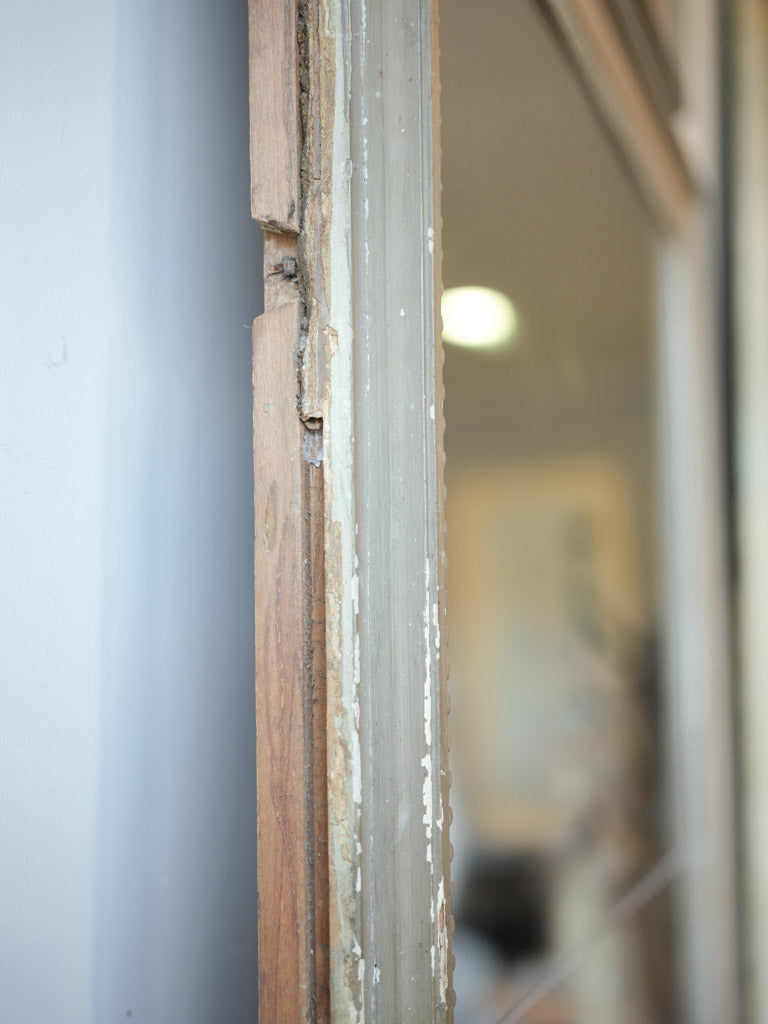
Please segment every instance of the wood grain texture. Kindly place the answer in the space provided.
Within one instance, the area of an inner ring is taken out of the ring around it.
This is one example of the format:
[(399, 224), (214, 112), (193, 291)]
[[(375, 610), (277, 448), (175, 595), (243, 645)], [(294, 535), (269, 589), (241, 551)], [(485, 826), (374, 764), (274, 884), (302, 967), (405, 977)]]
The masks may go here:
[(300, 217), (300, 172), (301, 138), (299, 103), (299, 77), (296, 5), (295, 0), (249, 0), (249, 61), (250, 87), (251, 205), (253, 218), (272, 231), (291, 234), (298, 234)]
[(297, 354), (301, 303), (297, 298), (265, 313), (254, 323), (255, 622), (256, 626), (256, 715), (257, 735), (260, 1023), (327, 1021), (327, 859), (325, 818), (325, 720), (322, 555), (322, 484), (318, 482), (323, 443), (319, 431), (308, 432), (297, 414)]
[(362, 920), (360, 887), (361, 837), (359, 705), (355, 639), (357, 610), (355, 584), (357, 558), (354, 507), (353, 349), (351, 331), (351, 287), (348, 236), (350, 220), (349, 197), (349, 151), (348, 32), (349, 11), (343, 0), (310, 0), (305, 6), (306, 77), (305, 142), (306, 189), (299, 249), (307, 323), (307, 347), (302, 360), (302, 411), (308, 419), (320, 414), (324, 430), (325, 594), (325, 629), (328, 768), (327, 795), (329, 886), (329, 970), (333, 1024), (354, 1024), (362, 1015)]

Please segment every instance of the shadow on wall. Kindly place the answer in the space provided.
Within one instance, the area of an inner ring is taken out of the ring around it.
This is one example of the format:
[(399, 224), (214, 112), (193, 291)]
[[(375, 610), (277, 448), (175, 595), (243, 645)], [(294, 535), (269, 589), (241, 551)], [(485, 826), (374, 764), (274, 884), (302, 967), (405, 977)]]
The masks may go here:
[(103, 685), (102, 690), (94, 1022), (251, 1022), (257, 1015), (255, 755), (253, 713), (251, 370), (250, 323), (261, 301), (261, 252), (258, 228), (250, 221), (247, 88), (247, 5), (237, 0), (143, 0), (119, 5), (116, 36), (117, 64), (114, 216), (120, 286), (118, 327), (110, 346), (107, 388)]

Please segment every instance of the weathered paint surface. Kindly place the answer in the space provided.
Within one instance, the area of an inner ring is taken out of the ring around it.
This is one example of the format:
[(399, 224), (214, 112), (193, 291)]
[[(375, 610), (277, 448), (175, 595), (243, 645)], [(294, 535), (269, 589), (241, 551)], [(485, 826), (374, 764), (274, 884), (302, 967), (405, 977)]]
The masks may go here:
[[(294, 442), (286, 447), (289, 468), (304, 482), (285, 512), (302, 542), (305, 632), (302, 702), (303, 769), (289, 767), (277, 786), (292, 783), (296, 800), (303, 780), (305, 802), (292, 835), (279, 834), (298, 874), (292, 898), (303, 907), (303, 886), (314, 887), (313, 923), (296, 933), (293, 975), (300, 992), (315, 991), (315, 1003), (294, 1018), (361, 1024), (362, 1020), (407, 1020), (413, 1024), (450, 1020), (450, 924), (448, 816), (443, 656), (442, 437), (442, 354), (435, 343), (439, 304), (438, 154), (434, 7), (428, 1), (349, 5), (342, 0), (305, 0), (296, 8), (298, 106), (302, 127), (300, 233), (276, 224), (267, 210), (259, 218), (272, 229), (265, 246), (267, 309), (295, 303), (294, 379), (285, 378), (281, 399), (260, 393), (254, 414), (290, 413)], [(323, 863), (328, 867), (326, 924), (323, 918)], [(278, 933), (289, 919), (285, 909), (269, 927)], [(331, 994), (325, 1010), (322, 1003), (324, 974)], [(272, 874), (259, 885), (269, 899)], [(322, 667), (314, 662), (324, 634)], [(304, 834), (303, 852), (294, 846)]]
[(437, 340), (439, 290), (435, 208), (438, 177), (433, 7), (428, 1), (393, 0), (385, 5), (362, 2), (349, 9), (350, 240), (354, 345), (354, 421), (360, 707), (361, 794), (363, 1003), (366, 1018), (374, 1020), (444, 1021), (450, 1017), (448, 864), (445, 694), (441, 639), (442, 572), (442, 367)]
[[(449, 862), (444, 684), (440, 648), (442, 605), (442, 356), (435, 342), (439, 298), (436, 271), (437, 139), (433, 119), (435, 27), (429, 3), (376, 6), (317, 0), (302, 8), (304, 155), (302, 170), (305, 189), (300, 250), (307, 304), (306, 343), (302, 357), (302, 414), (323, 421), (325, 441), (326, 642), (328, 694), (331, 991), (333, 1020), (446, 1020), (450, 1014), (449, 955), (450, 904), (445, 881)], [(381, 116), (384, 95), (391, 104), (389, 122)], [(391, 129), (399, 111), (401, 131)]]
[(330, 876), (330, 979), (332, 1020), (342, 1022), (363, 1021), (363, 960), (361, 940), (361, 785), (358, 639), (357, 635), (355, 503), (354, 485), (353, 342), (351, 318), (348, 99), (344, 70), (347, 62), (345, 16), (342, 3), (308, 2), (302, 13), (303, 64), (301, 78), (305, 144), (302, 171), (304, 194), (301, 258), (305, 276), (307, 334), (302, 363), (302, 414), (307, 418), (322, 418), (324, 431), (327, 716), (328, 768), (328, 841)]

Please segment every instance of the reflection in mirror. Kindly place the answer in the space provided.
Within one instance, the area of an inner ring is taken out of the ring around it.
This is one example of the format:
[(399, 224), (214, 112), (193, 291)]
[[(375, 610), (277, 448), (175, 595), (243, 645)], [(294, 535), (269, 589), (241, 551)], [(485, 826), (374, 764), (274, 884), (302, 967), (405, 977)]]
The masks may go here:
[(444, 286), (484, 286), (509, 297), (517, 314), (514, 339), (498, 347), (446, 345), (448, 579), (453, 741), (457, 1024), (512, 1021), (546, 1024), (645, 1024), (677, 1020), (673, 900), (677, 868), (668, 827), (670, 785), (665, 754), (666, 687), (659, 654), (663, 636), (658, 524), (655, 278), (659, 243), (638, 200), (535, 3), (441, 0)]

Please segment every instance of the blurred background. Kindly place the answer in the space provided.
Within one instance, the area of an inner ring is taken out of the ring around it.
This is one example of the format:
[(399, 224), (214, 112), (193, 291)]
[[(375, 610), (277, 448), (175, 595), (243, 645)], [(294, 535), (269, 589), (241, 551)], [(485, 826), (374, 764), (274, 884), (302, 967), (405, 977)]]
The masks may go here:
[[(709, 713), (705, 674), (692, 674), (700, 693), (691, 700), (673, 654), (681, 633), (704, 648), (705, 618), (673, 580), (680, 555), (668, 524), (679, 472), (667, 403), (682, 402), (682, 362), (671, 376), (668, 349), (685, 349), (683, 321), (670, 324), (664, 281), (669, 268), (665, 235), (562, 45), (545, 3), (442, 0), (441, 15), (447, 522), (453, 794), (457, 1024), (577, 1024), (700, 1021), (692, 999), (686, 903), (703, 901), (695, 880), (697, 833), (683, 807), (693, 770), (697, 801), (710, 802), (704, 721)], [(727, 484), (731, 356), (722, 339), (715, 342), (720, 376), (713, 390), (704, 375), (694, 384), (715, 471)], [(721, 518), (706, 582), (723, 600), (713, 628), (728, 642), (732, 605), (716, 548), (733, 528), (733, 490), (713, 488), (705, 504), (686, 508), (691, 533), (699, 516)], [(662, 4), (678, 37), (673, 62), (681, 62), (682, 8)], [(725, 801), (708, 826), (728, 836), (736, 828)], [(733, 720), (720, 717), (713, 742), (729, 745)], [(695, 462), (698, 424), (689, 421), (688, 457)], [(715, 685), (729, 693), (727, 669)], [(695, 343), (703, 352), (710, 343), (704, 331)], [(701, 95), (678, 100), (697, 108)], [(726, 754), (724, 785), (734, 766)]]

